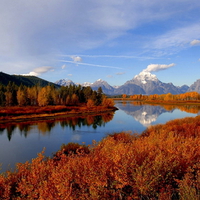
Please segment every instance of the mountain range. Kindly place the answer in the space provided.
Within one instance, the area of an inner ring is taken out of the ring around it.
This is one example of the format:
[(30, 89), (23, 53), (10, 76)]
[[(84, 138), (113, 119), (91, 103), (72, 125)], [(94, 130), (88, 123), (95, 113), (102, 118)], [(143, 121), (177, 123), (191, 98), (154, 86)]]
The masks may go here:
[(130, 80), (124, 83), (123, 85), (119, 86), (113, 86), (109, 85), (106, 81), (99, 79), (93, 83), (87, 82), (81, 83), (83, 84), (77, 83), (75, 83), (71, 80), (61, 79), (53, 83), (43, 79), (34, 76), (12, 75), (7, 74), (2, 72), (0, 72), (0, 84), (6, 85), (10, 82), (9, 81), (13, 82), (17, 85), (19, 86), (21, 84), (28, 86), (40, 85), (42, 87), (47, 85), (52, 84), (57, 88), (61, 86), (74, 85), (90, 86), (93, 90), (97, 90), (100, 86), (101, 87), (104, 93), (110, 95), (116, 95), (125, 94), (129, 95), (138, 94), (144, 94), (148, 95), (153, 94), (167, 94), (165, 93), (178, 94), (193, 91), (200, 93), (200, 79), (196, 80), (190, 87), (186, 85), (180, 86), (182, 87), (173, 85), (173, 83), (165, 83), (161, 81), (157, 78), (155, 74), (151, 74), (150, 72), (144, 70)]
[[(200, 93), (200, 79), (193, 83), (190, 87), (186, 85), (180, 86), (182, 87), (173, 85), (173, 83), (165, 83), (161, 81), (157, 78), (155, 74), (151, 74), (150, 72), (144, 70), (130, 80), (124, 83), (123, 85), (116, 87), (109, 85), (106, 81), (99, 79), (93, 83), (84, 83), (80, 85), (86, 86), (90, 86), (93, 90), (97, 90), (100, 86), (101, 87), (104, 93), (110, 95), (114, 95), (125, 94), (129, 95), (138, 94), (144, 94), (148, 95), (153, 94), (165, 94), (169, 93), (174, 94), (178, 94), (187, 92), (192, 91), (196, 91)], [(59, 85), (63, 85), (76, 84), (70, 80), (64, 80), (63, 78), (61, 82), (61, 80), (54, 82)]]

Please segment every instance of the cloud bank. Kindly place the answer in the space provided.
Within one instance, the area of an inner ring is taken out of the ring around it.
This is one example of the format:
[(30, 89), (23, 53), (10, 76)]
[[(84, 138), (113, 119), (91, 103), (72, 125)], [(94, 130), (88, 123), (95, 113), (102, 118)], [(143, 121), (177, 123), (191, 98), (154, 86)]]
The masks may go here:
[(164, 64), (152, 64), (148, 65), (146, 69), (142, 70), (148, 72), (153, 72), (154, 71), (155, 72), (167, 69), (172, 67), (176, 65), (173, 63), (168, 65)]
[(124, 72), (120, 72), (116, 73), (116, 75), (122, 75), (126, 73)]

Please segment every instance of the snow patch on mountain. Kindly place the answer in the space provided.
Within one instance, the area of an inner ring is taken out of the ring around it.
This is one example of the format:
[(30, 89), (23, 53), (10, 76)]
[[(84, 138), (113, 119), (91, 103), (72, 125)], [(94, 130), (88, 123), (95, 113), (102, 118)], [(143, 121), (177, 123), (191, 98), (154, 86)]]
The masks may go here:
[(90, 86), (94, 83), (87, 82), (83, 82), (85, 83), (80, 84), (81, 86), (86, 87)]
[(65, 79), (61, 79), (55, 82), (55, 84), (62, 86), (76, 85), (73, 81), (68, 79), (69, 80)]
[(139, 81), (144, 84), (145, 84), (149, 81), (158, 81), (158, 77), (157, 79), (156, 75), (150, 73), (150, 72), (143, 70), (143, 71), (139, 73), (139, 74), (134, 77), (135, 80)]

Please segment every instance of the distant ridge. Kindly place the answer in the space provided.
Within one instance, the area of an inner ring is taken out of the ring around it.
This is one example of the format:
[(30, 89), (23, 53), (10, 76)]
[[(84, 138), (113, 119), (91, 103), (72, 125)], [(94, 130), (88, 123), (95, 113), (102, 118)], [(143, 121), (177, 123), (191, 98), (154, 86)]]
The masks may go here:
[(200, 93), (200, 79), (196, 80), (189, 88), (188, 91), (195, 91), (199, 93)]
[(18, 86), (20, 86), (22, 84), (29, 87), (33, 86), (38, 85), (42, 87), (44, 87), (50, 84), (55, 86), (56, 88), (60, 87), (60, 86), (56, 84), (45, 80), (37, 77), (36, 76), (32, 76), (16, 75), (11, 75), (1, 72), (0, 73), (0, 84), (7, 86), (9, 82), (13, 82)]
[[(97, 90), (100, 86), (101, 87), (104, 93), (108, 95), (118, 95), (125, 94), (129, 95), (138, 94), (148, 95), (153, 94), (165, 94), (169, 93), (174, 94), (179, 94), (184, 93), (188, 91), (189, 86), (185, 85), (181, 86), (181, 87), (173, 85), (172, 83), (166, 83), (162, 82), (157, 78), (155, 74), (151, 74), (150, 72), (144, 70), (130, 80), (126, 82), (122, 85), (117, 87), (114, 87), (110, 85), (105, 81), (101, 79), (99, 79), (93, 83), (89, 83), (89, 82), (81, 84), (79, 85), (86, 86), (90, 86), (93, 90)], [(57, 84), (61, 85), (65, 85), (69, 83), (66, 79), (64, 82), (62, 78), (61, 80), (56, 82)], [(197, 88), (198, 87), (194, 87), (190, 89)], [(198, 85), (200, 86), (200, 81)], [(73, 83), (71, 80), (70, 81)]]
[(57, 81), (54, 83), (61, 86), (77, 85), (73, 82), (74, 81), (63, 79), (61, 79)]

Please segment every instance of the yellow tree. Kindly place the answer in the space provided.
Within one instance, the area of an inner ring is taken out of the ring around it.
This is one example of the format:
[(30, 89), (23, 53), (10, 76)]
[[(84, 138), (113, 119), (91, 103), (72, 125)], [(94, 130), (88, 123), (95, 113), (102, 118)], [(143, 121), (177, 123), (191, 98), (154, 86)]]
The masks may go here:
[(26, 89), (22, 84), (17, 91), (17, 101), (19, 106), (23, 106), (27, 105), (27, 90)]
[(173, 100), (173, 95), (171, 93), (167, 93), (164, 98), (165, 101), (168, 101)]
[(122, 98), (126, 98), (127, 96), (128, 95), (124, 94), (123, 93)]
[(41, 88), (41, 89), (38, 94), (38, 105), (41, 106), (47, 106), (49, 103), (48, 98), (48, 94), (47, 89), (48, 88), (45, 87)]
[(28, 87), (27, 90), (27, 97), (29, 101), (29, 104), (32, 105), (37, 105), (38, 103), (37, 104), (38, 100), (38, 94), (39, 88), (36, 86), (32, 87)]

